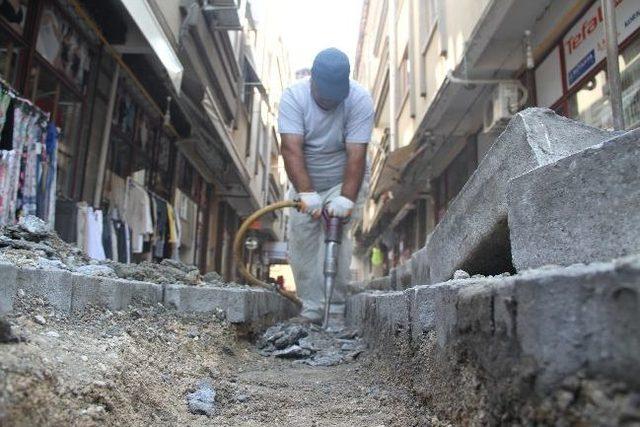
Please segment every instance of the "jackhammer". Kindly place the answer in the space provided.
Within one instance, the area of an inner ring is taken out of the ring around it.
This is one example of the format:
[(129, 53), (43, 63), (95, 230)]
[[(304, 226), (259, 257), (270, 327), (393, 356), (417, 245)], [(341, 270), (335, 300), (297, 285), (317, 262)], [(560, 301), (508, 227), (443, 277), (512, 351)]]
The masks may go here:
[[(324, 272), (324, 291), (325, 301), (323, 323), (324, 328), (328, 328), (331, 301), (338, 270), (339, 247), (342, 240), (342, 228), (346, 221), (342, 218), (330, 216), (324, 209), (322, 216), (325, 229), (325, 252), (323, 274)], [(299, 201), (283, 201), (271, 204), (257, 211), (251, 215), (241, 224), (235, 237), (233, 246), (234, 260), (239, 273), (250, 285), (271, 289), (294, 302), (298, 306), (302, 305), (301, 300), (293, 293), (258, 279), (252, 275), (245, 265), (243, 252), (245, 235), (253, 223), (266, 214), (276, 210), (290, 207), (299, 209), (301, 205)]]
[(324, 295), (325, 299), (323, 323), (323, 328), (327, 329), (329, 321), (331, 300), (333, 295), (334, 286), (338, 271), (338, 263), (339, 249), (342, 239), (342, 229), (345, 222), (343, 218), (328, 215), (327, 210), (323, 210), (323, 218), (325, 229), (325, 247), (324, 266), (323, 270), (324, 276)]

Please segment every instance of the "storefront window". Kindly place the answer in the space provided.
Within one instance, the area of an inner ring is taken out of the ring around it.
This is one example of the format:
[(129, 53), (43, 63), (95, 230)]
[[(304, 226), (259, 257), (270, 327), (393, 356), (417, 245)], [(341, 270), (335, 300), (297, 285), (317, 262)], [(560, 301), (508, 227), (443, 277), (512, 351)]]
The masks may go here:
[(606, 73), (603, 69), (581, 87), (582, 88), (568, 98), (568, 113), (570, 117), (596, 127), (605, 128), (610, 128), (613, 126), (611, 108), (608, 95), (608, 90), (606, 77)]
[(635, 128), (640, 126), (640, 39), (637, 39), (624, 50), (619, 60), (621, 75), (622, 95), (623, 109), (625, 125), (628, 128)]
[(79, 88), (84, 88), (90, 67), (90, 57), (87, 43), (77, 31), (70, 24), (55, 7), (48, 5), (43, 8), (36, 46), (36, 51), (48, 62)]
[[(612, 112), (609, 97), (609, 90), (606, 71), (602, 69), (590, 79), (576, 92), (568, 97), (568, 116), (594, 126), (607, 129), (613, 128)], [(621, 76), (623, 111), (626, 128), (634, 128), (640, 126), (640, 40), (635, 40), (632, 44), (626, 47), (619, 57)]]

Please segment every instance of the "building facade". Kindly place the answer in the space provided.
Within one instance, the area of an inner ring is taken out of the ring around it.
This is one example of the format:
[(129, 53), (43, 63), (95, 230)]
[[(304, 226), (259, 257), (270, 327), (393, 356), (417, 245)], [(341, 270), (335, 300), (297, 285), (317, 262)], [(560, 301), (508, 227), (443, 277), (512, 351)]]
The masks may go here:
[[(358, 247), (355, 272), (356, 278), (365, 278), (407, 261), (412, 253), (424, 245), (427, 236), (441, 219), (449, 204), (462, 188), (510, 117), (520, 109), (530, 106), (548, 107), (563, 115), (603, 128), (613, 127), (606, 66), (606, 46), (602, 6), (600, 0), (543, 1), (499, 0), (365, 0), (355, 67), (355, 78), (371, 91), (376, 107), (376, 123), (370, 153), (372, 164), (371, 192), (363, 220), (357, 227)], [(639, 125), (640, 3), (636, 0), (617, 0), (616, 8), (624, 122), (628, 129)], [(383, 266), (379, 265), (379, 250), (383, 253)], [(371, 263), (374, 251), (378, 259)]]
[[(55, 227), (62, 237), (87, 249), (103, 238), (92, 228), (99, 212), (103, 231), (126, 221), (131, 241), (121, 248), (114, 242), (101, 241), (106, 257), (132, 262), (170, 258), (198, 266), (202, 271), (217, 271), (229, 280), (236, 278), (230, 246), (242, 219), (265, 204), (282, 197), (285, 187), (278, 164), (279, 144), (274, 128), (274, 106), (268, 93), (276, 93), (292, 79), (284, 49), (261, 41), (248, 1), (144, 0), (2, 0), (0, 19), (0, 74), (7, 89), (44, 112), (58, 129)], [(262, 245), (284, 239), (284, 217), (275, 217), (261, 223), (255, 231)], [(261, 250), (251, 261), (254, 272), (264, 275), (269, 265)], [(138, 212), (143, 220), (132, 219)]]

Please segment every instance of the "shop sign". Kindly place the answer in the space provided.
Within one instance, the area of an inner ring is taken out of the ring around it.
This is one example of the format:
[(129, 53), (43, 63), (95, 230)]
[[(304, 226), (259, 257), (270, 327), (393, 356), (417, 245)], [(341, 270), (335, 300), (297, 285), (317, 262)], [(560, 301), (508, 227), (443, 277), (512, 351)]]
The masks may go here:
[[(596, 1), (592, 6), (571, 29), (563, 39), (564, 52), (566, 69), (566, 85), (570, 88), (586, 75), (597, 65), (606, 58), (606, 45), (603, 12), (600, 1)], [(616, 0), (616, 21), (618, 32), (618, 43), (622, 42), (640, 27), (640, 2), (633, 0)]]

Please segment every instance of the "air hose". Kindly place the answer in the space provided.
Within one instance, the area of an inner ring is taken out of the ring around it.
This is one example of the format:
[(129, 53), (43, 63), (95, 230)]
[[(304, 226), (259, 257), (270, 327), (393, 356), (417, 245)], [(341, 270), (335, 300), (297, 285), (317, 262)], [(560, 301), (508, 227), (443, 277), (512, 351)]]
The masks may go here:
[(301, 300), (297, 297), (295, 293), (284, 290), (275, 285), (267, 283), (255, 277), (251, 273), (246, 267), (244, 260), (244, 239), (247, 232), (253, 223), (262, 216), (273, 211), (290, 207), (299, 208), (300, 202), (287, 200), (274, 203), (262, 208), (255, 212), (246, 219), (239, 228), (235, 237), (233, 246), (234, 262), (241, 276), (246, 280), (249, 285), (274, 290), (297, 305), (302, 306)]

